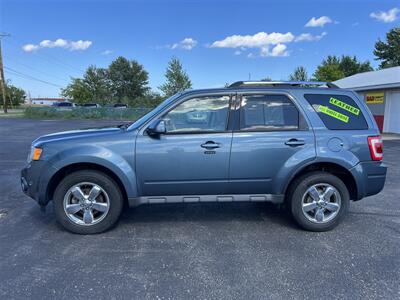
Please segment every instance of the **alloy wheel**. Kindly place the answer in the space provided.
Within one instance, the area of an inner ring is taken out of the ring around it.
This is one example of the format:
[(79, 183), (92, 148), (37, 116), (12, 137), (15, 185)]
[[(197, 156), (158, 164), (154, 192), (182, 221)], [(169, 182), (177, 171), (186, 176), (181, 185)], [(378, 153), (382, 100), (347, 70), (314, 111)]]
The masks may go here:
[(110, 201), (107, 193), (100, 185), (89, 182), (81, 182), (69, 188), (64, 197), (63, 205), (65, 213), (72, 222), (78, 225), (90, 226), (101, 222), (108, 214), (110, 206)]
[(310, 221), (314, 223), (326, 223), (330, 221), (335, 218), (338, 214), (340, 210), (341, 206), (341, 197), (339, 191), (333, 186), (329, 184), (325, 183), (319, 183), (313, 185), (307, 189), (302, 198), (302, 211), (305, 217)]

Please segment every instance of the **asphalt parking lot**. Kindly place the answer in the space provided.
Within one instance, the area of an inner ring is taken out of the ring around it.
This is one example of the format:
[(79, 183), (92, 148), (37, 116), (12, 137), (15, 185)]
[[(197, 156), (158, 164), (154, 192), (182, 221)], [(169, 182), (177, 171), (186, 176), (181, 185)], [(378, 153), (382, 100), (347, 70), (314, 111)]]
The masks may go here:
[(125, 212), (117, 227), (101, 235), (87, 236), (74, 235), (63, 230), (55, 221), (51, 204), (43, 214), (34, 202), (20, 191), (19, 173), (25, 162), (31, 141), (40, 135), (65, 130), (101, 126), (120, 122), (100, 121), (78, 121), (72, 120), (56, 121), (13, 119), (0, 119), (0, 299), (46, 298), (70, 299), (265, 299), (400, 299), (400, 140), (384, 141), (385, 160), (390, 167), (384, 192), (351, 204), (350, 213), (341, 225), (331, 232), (321, 233), (306, 232), (299, 229), (285, 212), (272, 205), (257, 203), (231, 203), (142, 206)]

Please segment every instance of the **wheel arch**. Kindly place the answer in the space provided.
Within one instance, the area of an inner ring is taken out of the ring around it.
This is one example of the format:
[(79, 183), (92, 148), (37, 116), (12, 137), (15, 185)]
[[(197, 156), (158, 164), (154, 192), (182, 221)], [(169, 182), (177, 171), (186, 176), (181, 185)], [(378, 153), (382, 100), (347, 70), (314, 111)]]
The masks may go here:
[(46, 191), (46, 203), (53, 199), (54, 193), (59, 182), (67, 175), (77, 171), (84, 170), (93, 170), (101, 172), (107, 175), (113, 179), (117, 184), (123, 196), (125, 204), (128, 204), (128, 194), (127, 189), (122, 181), (118, 175), (112, 170), (100, 164), (88, 162), (79, 162), (66, 165), (53, 174), (49, 181)]
[(320, 162), (314, 162), (303, 167), (296, 172), (288, 181), (285, 186), (284, 193), (287, 196), (291, 186), (294, 181), (301, 176), (307, 173), (317, 171), (323, 171), (334, 175), (341, 179), (346, 186), (348, 190), (351, 200), (355, 200), (359, 199), (358, 196), (358, 188), (356, 180), (352, 174), (348, 169), (341, 165), (333, 162), (324, 162), (318, 161)]

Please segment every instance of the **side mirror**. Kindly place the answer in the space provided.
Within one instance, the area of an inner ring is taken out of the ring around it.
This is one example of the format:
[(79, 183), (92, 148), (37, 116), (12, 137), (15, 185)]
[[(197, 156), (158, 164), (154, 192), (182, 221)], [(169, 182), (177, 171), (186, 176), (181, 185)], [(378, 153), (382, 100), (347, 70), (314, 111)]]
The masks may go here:
[(150, 124), (146, 131), (150, 136), (154, 136), (167, 133), (166, 132), (166, 128), (165, 121), (161, 120), (157, 120)]

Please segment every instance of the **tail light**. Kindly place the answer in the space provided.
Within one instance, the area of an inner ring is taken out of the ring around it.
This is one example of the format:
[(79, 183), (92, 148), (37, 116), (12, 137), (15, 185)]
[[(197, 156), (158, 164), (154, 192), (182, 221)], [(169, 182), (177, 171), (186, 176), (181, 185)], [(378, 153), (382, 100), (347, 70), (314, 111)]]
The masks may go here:
[(368, 143), (371, 156), (372, 160), (377, 161), (381, 161), (383, 156), (383, 149), (382, 140), (381, 136), (371, 136), (369, 137), (368, 138)]

